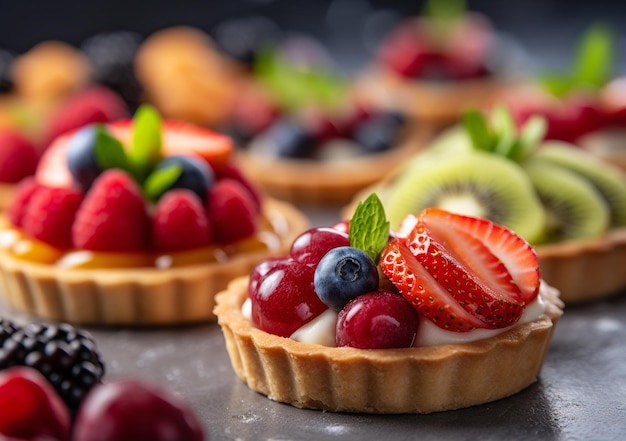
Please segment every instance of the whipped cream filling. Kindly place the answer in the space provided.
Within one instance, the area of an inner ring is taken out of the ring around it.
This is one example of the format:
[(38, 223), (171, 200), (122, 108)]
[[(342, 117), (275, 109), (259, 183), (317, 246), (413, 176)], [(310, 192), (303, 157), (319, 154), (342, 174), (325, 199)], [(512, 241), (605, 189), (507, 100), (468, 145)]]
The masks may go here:
[[(471, 331), (462, 333), (444, 330), (429, 320), (420, 317), (419, 324), (413, 346), (428, 346), (459, 343), (465, 343), (491, 337), (499, 334), (521, 324), (532, 322), (544, 315), (546, 306), (544, 298), (547, 292), (556, 289), (541, 281), (539, 295), (530, 303), (526, 307), (519, 321), (514, 325), (509, 327), (496, 329), (475, 329)], [(336, 346), (335, 341), (336, 325), (338, 313), (339, 312), (329, 309), (297, 330), (289, 337), (299, 342), (319, 344), (332, 347)], [(251, 302), (248, 297), (242, 306), (242, 314), (251, 321)]]

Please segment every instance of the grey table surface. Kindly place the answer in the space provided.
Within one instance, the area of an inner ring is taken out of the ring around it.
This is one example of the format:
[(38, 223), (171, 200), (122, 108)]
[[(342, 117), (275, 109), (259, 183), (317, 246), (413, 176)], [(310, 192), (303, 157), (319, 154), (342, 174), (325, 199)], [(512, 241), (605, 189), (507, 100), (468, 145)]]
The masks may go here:
[[(141, 329), (123, 328), (88, 328), (94, 336), (107, 365), (107, 380), (128, 376), (139, 377), (165, 385), (182, 396), (194, 409), (204, 425), (208, 440), (314, 440), (331, 439), (354, 440), (620, 440), (626, 439), (626, 291), (604, 301), (568, 308), (557, 326), (553, 343), (538, 380), (526, 389), (511, 397), (487, 404), (466, 409), (423, 415), (370, 415), (337, 413), (298, 409), (284, 404), (274, 402), (252, 391), (236, 377), (231, 367), (220, 328), (217, 324), (170, 328)], [(335, 209), (322, 210), (303, 207), (313, 225), (327, 225), (338, 219)], [(0, 312), (9, 312), (0, 305)]]

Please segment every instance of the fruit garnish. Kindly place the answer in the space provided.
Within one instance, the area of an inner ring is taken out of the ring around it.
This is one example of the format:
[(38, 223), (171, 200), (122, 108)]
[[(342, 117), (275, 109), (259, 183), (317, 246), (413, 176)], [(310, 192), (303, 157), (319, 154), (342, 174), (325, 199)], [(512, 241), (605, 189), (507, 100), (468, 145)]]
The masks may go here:
[(290, 249), (289, 255), (297, 261), (310, 266), (315, 267), (328, 251), (341, 246), (347, 246), (351, 243), (347, 232), (340, 231), (334, 228), (322, 227), (314, 227), (300, 234), (293, 242)]
[(76, 419), (72, 441), (122, 441), (141, 440), (164, 441), (202, 441), (204, 437), (203, 429), (192, 409), (180, 397), (163, 387), (137, 379), (120, 379), (97, 386), (87, 397)]
[(604, 86), (611, 78), (614, 65), (615, 39), (613, 32), (607, 25), (596, 23), (587, 29), (578, 43), (577, 54), (572, 66), (564, 74), (545, 74), (540, 77), (539, 81), (546, 91), (557, 97), (563, 98), (575, 91), (586, 90), (597, 90)]
[(27, 177), (18, 183), (14, 191), (12, 202), (9, 205), (6, 210), (6, 214), (11, 224), (18, 227), (22, 226), (22, 222), (31, 198), (40, 186), (34, 177)]
[(90, 334), (67, 324), (44, 324), (30, 323), (23, 327), (15, 326), (5, 336), (4, 341), (0, 340), (0, 369), (6, 369), (15, 366), (23, 366), (37, 370), (45, 377), (63, 400), (71, 412), (75, 412), (78, 408), (84, 397), (94, 385), (98, 384), (103, 378), (105, 367), (94, 340)]
[(79, 208), (76, 214), (72, 229), (72, 242), (77, 248), (98, 251), (135, 251), (146, 250), (150, 241), (150, 221), (145, 201), (138, 186), (129, 175), (119, 169), (109, 169), (98, 177)]
[(208, 197), (207, 204), (209, 219), (213, 229), (215, 240), (219, 242), (226, 243), (232, 242), (250, 236), (256, 231), (257, 225), (257, 212), (255, 208), (255, 204), (245, 187), (236, 180), (226, 178), (218, 181), (214, 186)]
[(40, 154), (34, 143), (25, 136), (15, 129), (5, 128), (0, 128), (0, 182), (9, 183), (16, 183), (26, 177), (34, 174)]
[(390, 242), (383, 254), (380, 265), (383, 272), (420, 313), (442, 328), (459, 332), (466, 332), (474, 328), (501, 328), (510, 326), (518, 321), (525, 305), (537, 296), (540, 279), (537, 256), (528, 243), (511, 231), (484, 219), (458, 215), (440, 209), (426, 209), (417, 218), (409, 217), (403, 227), (401, 237)]
[(70, 413), (65, 405), (45, 378), (35, 370), (24, 367), (14, 367), (0, 373), (0, 438), (14, 440), (36, 440), (69, 441), (71, 429)]
[(375, 291), (379, 284), (379, 275), (375, 261), (365, 251), (352, 247), (336, 247), (326, 253), (316, 266), (314, 276), (314, 286), (317, 294), (324, 304), (335, 310), (339, 311), (351, 300), (367, 292)]
[(372, 193), (363, 201), (358, 204), (350, 221), (349, 230), (350, 246), (363, 250), (369, 255), (374, 262), (378, 262), (378, 259), (382, 250), (387, 244), (389, 236), (389, 222), (386, 217), (382, 203), (376, 194)]

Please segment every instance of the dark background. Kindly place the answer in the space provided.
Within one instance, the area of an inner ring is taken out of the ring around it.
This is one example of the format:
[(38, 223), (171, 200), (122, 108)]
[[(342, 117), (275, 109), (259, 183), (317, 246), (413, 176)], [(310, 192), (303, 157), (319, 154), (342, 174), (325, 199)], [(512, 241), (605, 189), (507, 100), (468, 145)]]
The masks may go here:
[[(231, 0), (221, 1), (193, 0), (171, 1), (159, 0), (148, 1), (128, 0), (29, 0), (0, 0), (0, 47), (21, 53), (44, 39), (57, 39), (77, 45), (84, 39), (100, 31), (117, 29), (134, 30), (145, 36), (161, 28), (183, 24), (196, 26), (211, 33), (221, 21), (250, 14), (264, 14), (274, 19), (280, 27), (289, 31), (306, 33), (319, 38), (332, 49), (340, 62), (347, 66), (354, 67), (367, 58), (384, 29), (401, 16), (416, 14), (421, 10), (423, 1), (390, 0)], [(590, 24), (601, 21), (611, 25), (619, 34), (620, 46), (617, 63), (619, 73), (626, 73), (626, 65), (621, 54), (626, 54), (626, 2), (618, 0), (569, 1), (565, 0), (468, 0), (467, 5), (473, 10), (484, 12), (491, 18), (496, 29), (513, 37), (530, 54), (535, 66), (543, 68), (564, 67), (570, 59), (575, 41)]]

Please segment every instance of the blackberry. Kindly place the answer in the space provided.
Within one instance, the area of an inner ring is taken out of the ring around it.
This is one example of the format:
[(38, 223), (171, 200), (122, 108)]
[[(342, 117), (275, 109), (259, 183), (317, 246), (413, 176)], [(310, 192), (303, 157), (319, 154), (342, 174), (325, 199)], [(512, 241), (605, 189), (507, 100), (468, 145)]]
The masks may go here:
[(84, 397), (93, 386), (101, 382), (105, 371), (105, 367), (94, 341), (90, 334), (83, 330), (79, 330), (68, 324), (47, 324), (31, 323), (23, 327), (15, 329), (4, 341), (0, 347), (0, 370), (19, 365), (34, 368), (45, 376), (74, 414)]
[(135, 32), (125, 31), (111, 31), (97, 34), (85, 40), (81, 46), (81, 50), (90, 61), (92, 68), (92, 79), (95, 83), (100, 84), (111, 89), (120, 95), (133, 112), (139, 106), (142, 90), (140, 83), (135, 75), (134, 64), (136, 54), (142, 41), (141, 36)]

